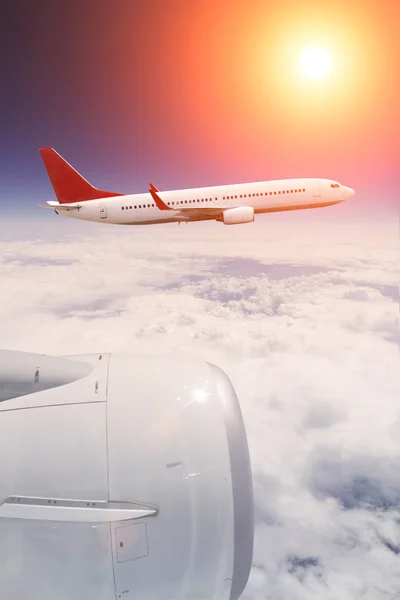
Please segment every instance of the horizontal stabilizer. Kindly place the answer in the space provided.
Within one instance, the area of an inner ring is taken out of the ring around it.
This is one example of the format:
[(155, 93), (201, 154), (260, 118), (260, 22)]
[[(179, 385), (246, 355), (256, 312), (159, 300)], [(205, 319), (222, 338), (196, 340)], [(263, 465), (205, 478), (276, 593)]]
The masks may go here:
[(49, 202), (45, 204), (40, 204), (39, 206), (43, 208), (48, 208), (59, 211), (66, 212), (75, 210), (79, 210), (81, 208), (81, 204), (61, 204), (54, 202)]

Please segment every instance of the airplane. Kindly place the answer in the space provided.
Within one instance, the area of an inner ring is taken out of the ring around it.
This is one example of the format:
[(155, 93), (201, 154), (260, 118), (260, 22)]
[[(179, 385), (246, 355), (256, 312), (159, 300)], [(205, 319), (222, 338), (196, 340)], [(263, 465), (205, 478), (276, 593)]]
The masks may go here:
[(254, 533), (254, 506), (251, 463), (245, 426), (238, 397), (228, 375), (214, 363), (182, 355), (100, 353), (56, 356), (0, 349), (0, 596), (5, 600), (43, 600), (53, 598), (75, 600), (138, 600), (196, 599), (201, 600), (238, 600), (247, 584), (252, 564)]
[(337, 204), (353, 197), (356, 191), (333, 180), (317, 178), (294, 179), (226, 185), (169, 191), (161, 191), (150, 183), (148, 193), (128, 195), (100, 190), (94, 187), (52, 148), (46, 147), (39, 150), (58, 201), (49, 201), (39, 206), (52, 209), (59, 215), (96, 222), (125, 225), (141, 225), (189, 222), (213, 220), (229, 225), (248, 223), (253, 222), (256, 214), (325, 207)]

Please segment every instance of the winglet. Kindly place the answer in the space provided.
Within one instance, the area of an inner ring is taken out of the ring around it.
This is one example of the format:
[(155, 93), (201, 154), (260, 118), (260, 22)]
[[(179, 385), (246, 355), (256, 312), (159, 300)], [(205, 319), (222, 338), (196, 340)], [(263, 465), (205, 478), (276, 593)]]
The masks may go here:
[(159, 209), (160, 210), (172, 210), (160, 197), (158, 193), (159, 191), (151, 182), (149, 185), (149, 191), (156, 205)]

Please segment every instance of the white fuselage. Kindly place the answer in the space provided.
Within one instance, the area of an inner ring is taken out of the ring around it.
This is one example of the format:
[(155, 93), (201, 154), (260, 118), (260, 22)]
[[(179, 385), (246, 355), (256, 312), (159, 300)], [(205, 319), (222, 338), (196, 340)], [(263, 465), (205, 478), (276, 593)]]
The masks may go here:
[[(271, 212), (323, 207), (339, 203), (354, 195), (354, 191), (331, 180), (307, 178), (309, 179), (293, 179), (209, 187), (159, 192), (159, 197), (171, 210), (160, 210), (156, 205), (150, 193), (118, 196), (96, 200), (90, 200), (68, 205), (60, 205), (55, 202), (47, 202), (48, 206), (55, 209), (59, 214), (79, 219), (112, 224), (139, 225), (186, 221), (221, 220), (215, 210), (220, 208), (220, 215), (229, 208), (246, 207), (253, 207), (255, 215)], [(56, 210), (62, 206), (63, 210)], [(66, 209), (69, 205), (71, 210)]]

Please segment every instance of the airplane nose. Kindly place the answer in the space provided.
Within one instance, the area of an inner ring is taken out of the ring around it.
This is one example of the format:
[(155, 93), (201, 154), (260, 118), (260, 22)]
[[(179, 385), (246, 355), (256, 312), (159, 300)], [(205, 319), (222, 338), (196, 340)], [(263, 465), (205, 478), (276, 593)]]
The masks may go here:
[(356, 191), (351, 188), (344, 186), (343, 193), (344, 196), (346, 200), (354, 196)]

